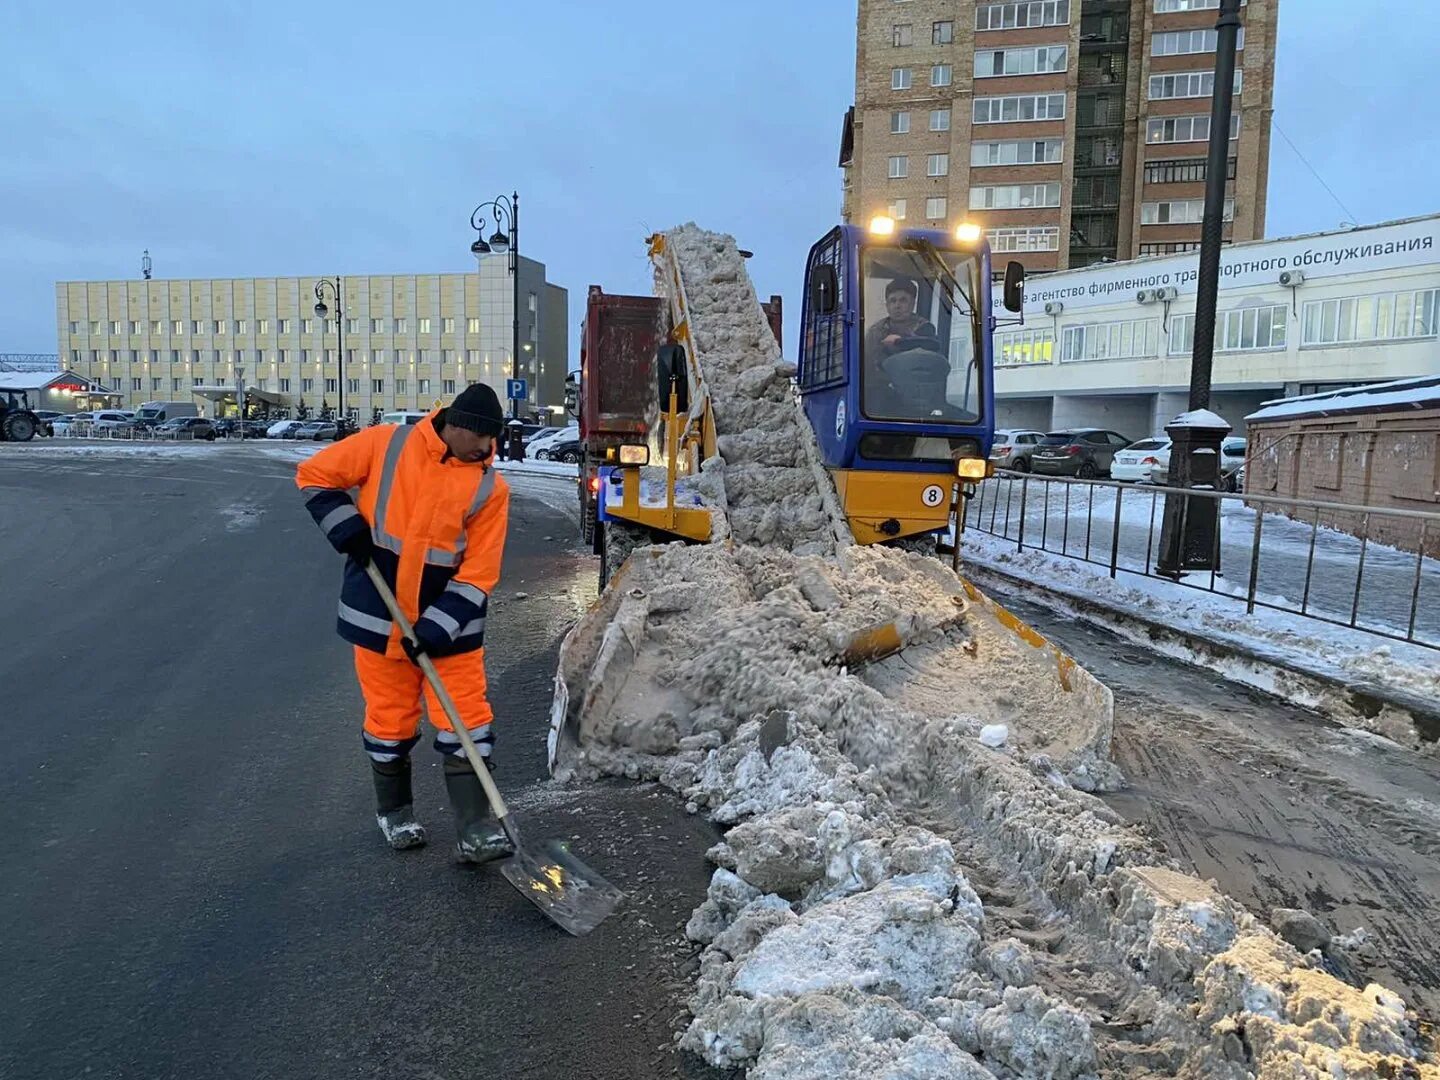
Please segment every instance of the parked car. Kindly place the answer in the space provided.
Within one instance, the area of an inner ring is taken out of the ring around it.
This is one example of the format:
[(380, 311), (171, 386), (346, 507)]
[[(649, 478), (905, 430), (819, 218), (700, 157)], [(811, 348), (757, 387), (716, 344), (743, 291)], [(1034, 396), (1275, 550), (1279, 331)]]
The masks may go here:
[(132, 431), (135, 427), (135, 412), (126, 410), (105, 410), (94, 413), (89, 426), (90, 430), (96, 432), (107, 431), (112, 433), (124, 431)]
[(304, 424), (294, 431), (293, 435), (287, 436), (299, 440), (324, 441), (334, 441), (337, 436), (338, 427), (336, 423), (329, 421), (312, 421)]
[(569, 438), (551, 443), (544, 446), (534, 453), (534, 457), (538, 460), (552, 460), (565, 463), (578, 463), (582, 458), (581, 441), (577, 438)]
[(1132, 482), (1155, 482), (1157, 468), (1162, 474), (1169, 459), (1171, 443), (1170, 438), (1151, 438), (1138, 441), (1115, 454), (1111, 467), (1111, 477), (1117, 481)]
[(51, 426), (54, 434), (61, 435), (79, 434), (93, 418), (93, 414), (89, 412), (80, 412), (78, 413), (58, 416), (51, 421)]
[(1047, 433), (1032, 455), (1030, 463), (1035, 474), (1066, 475), (1086, 479), (1109, 475), (1115, 453), (1132, 444), (1132, 440), (1114, 431), (1091, 428), (1080, 428)]
[(534, 455), (540, 450), (559, 441), (579, 439), (579, 429), (576, 424), (566, 427), (545, 428), (526, 439), (525, 444), (527, 454)]
[(208, 418), (188, 416), (182, 416), (163, 421), (154, 428), (155, 438), (178, 440), (187, 439), (214, 442), (217, 436), (214, 425)]
[(416, 410), (400, 410), (382, 414), (381, 423), (404, 426), (413, 425), (424, 419), (429, 413)]
[(1028, 473), (1031, 468), (1031, 456), (1044, 437), (1044, 433), (1038, 431), (1025, 429), (998, 429), (995, 433), (990, 458), (996, 468)]
[(54, 436), (54, 421), (66, 415), (54, 410), (32, 410), (39, 423), (39, 435)]
[(269, 427), (266, 433), (268, 438), (277, 439), (292, 437), (293, 431), (303, 425), (303, 421), (286, 419), (274, 422)]

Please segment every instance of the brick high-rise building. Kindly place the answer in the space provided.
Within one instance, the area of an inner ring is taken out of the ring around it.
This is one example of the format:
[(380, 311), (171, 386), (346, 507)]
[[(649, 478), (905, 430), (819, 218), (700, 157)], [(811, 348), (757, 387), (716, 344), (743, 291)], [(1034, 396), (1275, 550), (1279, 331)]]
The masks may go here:
[[(841, 152), (845, 219), (862, 223), (884, 212), (913, 225), (952, 226), (966, 219), (984, 224), (996, 253), (1017, 253), (1031, 270), (1043, 271), (1199, 248), (1219, 0), (1033, 0), (1017, 3), (986, 3), (973, 0), (858, 0), (856, 103), (846, 116)], [(1251, 0), (1241, 9), (1244, 26), (1238, 58), (1227, 241), (1263, 237), (1279, 0)]]

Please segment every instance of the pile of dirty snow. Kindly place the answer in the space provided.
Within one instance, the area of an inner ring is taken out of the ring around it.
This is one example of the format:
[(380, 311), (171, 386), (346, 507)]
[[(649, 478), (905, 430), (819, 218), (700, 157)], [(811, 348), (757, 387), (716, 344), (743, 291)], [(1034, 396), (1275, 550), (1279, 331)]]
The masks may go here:
[[(689, 227), (667, 235), (697, 317), (695, 346), (716, 403), (723, 460), (706, 468), (732, 523), (729, 543), (639, 547), (562, 646), (556, 700), (558, 775), (601, 773), (659, 780), (729, 831), (708, 854), (717, 870), (686, 932), (703, 950), (683, 1046), (717, 1067), (743, 1067), (752, 1080), (1192, 1076), (1218, 1079), (1440, 1076), (1423, 1057), (1417, 1020), (1388, 990), (1346, 987), (1204, 882), (1177, 871), (1155, 844), (1089, 793), (1119, 782), (1109, 755), (1111, 697), (1105, 688), (934, 560), (905, 550), (840, 543), (820, 485), (784, 433), (805, 434), (733, 242)], [(884, 626), (907, 647), (886, 657), (855, 648)]]

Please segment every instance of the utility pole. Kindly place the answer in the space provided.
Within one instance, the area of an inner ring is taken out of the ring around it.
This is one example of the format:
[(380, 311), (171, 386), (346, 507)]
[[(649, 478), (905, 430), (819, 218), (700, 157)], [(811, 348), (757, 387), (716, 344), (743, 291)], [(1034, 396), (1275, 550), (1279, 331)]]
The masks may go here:
[[(1188, 411), (1165, 428), (1172, 441), (1169, 487), (1218, 489), (1220, 446), (1230, 427), (1222, 418), (1209, 411), (1228, 165), (1241, 0), (1220, 0), (1206, 177), (1206, 190), (1198, 273)], [(1157, 573), (1177, 579), (1189, 570), (1219, 570), (1219, 502), (1214, 498), (1166, 495)]]

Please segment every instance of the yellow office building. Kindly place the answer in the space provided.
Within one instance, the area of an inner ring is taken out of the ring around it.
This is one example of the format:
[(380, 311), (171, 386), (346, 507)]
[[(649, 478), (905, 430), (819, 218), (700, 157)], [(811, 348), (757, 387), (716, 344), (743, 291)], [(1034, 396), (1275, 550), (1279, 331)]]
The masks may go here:
[[(503, 399), (512, 370), (512, 284), (504, 255), (484, 255), (474, 273), (342, 277), (339, 317), (331, 288), (325, 288), (326, 319), (315, 315), (315, 277), (57, 282), (57, 334), (62, 365), (124, 394), (129, 408), (147, 400), (196, 400), (205, 406), (242, 381), (249, 393), (277, 408), (344, 409), (363, 424), (374, 409), (429, 409), (472, 382), (489, 382)], [(529, 384), (521, 414), (552, 413), (563, 404), (568, 360), (567, 291), (546, 281), (543, 263), (520, 259), (520, 374)]]

